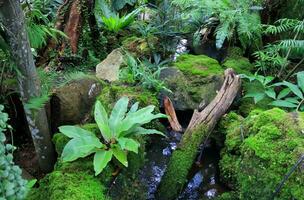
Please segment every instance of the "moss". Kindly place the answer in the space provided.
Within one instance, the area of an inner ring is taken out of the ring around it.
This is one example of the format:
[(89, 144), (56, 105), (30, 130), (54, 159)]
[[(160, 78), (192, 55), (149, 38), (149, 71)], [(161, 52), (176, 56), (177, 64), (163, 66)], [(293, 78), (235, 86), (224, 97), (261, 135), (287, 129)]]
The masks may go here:
[[(299, 158), (304, 152), (304, 136), (301, 132), (302, 128), (303, 114), (289, 114), (280, 109), (277, 108), (265, 111), (258, 110), (251, 112), (249, 116), (245, 119), (239, 118), (239, 120), (232, 120), (231, 123), (226, 123), (226, 128), (223, 130), (226, 134), (225, 148), (223, 149), (220, 164), (221, 174), (225, 177), (222, 179), (236, 191), (241, 199), (247, 200), (254, 199), (269, 199), (277, 186), (282, 180), (287, 172), (292, 168)], [(304, 175), (297, 169), (289, 178), (280, 192), (276, 199), (302, 199), (301, 191), (304, 186)]]
[(83, 172), (71, 173), (67, 173), (59, 171), (55, 171), (45, 177), (40, 183), (40, 187), (37, 189), (32, 189), (27, 199), (30, 200), (38, 200), (43, 199), (56, 200), (60, 199), (65, 200), (80, 200), (78, 199), (87, 200), (94, 200), (92, 199), (104, 200), (109, 199), (105, 194), (105, 189), (104, 185), (93, 176), (89, 174)]
[(235, 70), (237, 72), (235, 73), (241, 74), (252, 75), (251, 71), (254, 69), (254, 65), (250, 63), (249, 59), (244, 57), (243, 56), (243, 52), (240, 48), (236, 47), (232, 48), (229, 48), (227, 57), (223, 63), (222, 66), (225, 68), (231, 68)]
[(183, 188), (187, 180), (188, 173), (192, 166), (192, 164), (195, 159), (197, 155), (197, 150), (199, 146), (204, 139), (207, 135), (206, 127), (202, 125), (197, 128), (190, 133), (185, 133), (183, 137), (179, 148), (174, 151), (167, 168), (164, 176), (162, 179), (158, 193), (159, 199), (164, 200), (170, 200), (176, 198), (179, 193)]
[(175, 66), (185, 74), (192, 75), (197, 75), (203, 77), (205, 77), (213, 75), (223, 74), (223, 70), (219, 64), (216, 60), (204, 55), (196, 55), (184, 54), (186, 55), (182, 55), (177, 58), (177, 62), (173, 65)]
[(226, 192), (220, 195), (221, 196), (216, 197), (216, 200), (237, 200), (239, 199), (236, 193), (232, 192)]
[(157, 95), (146, 90), (141, 87), (135, 86), (131, 87), (126, 85), (117, 85), (111, 84), (113, 85), (105, 85), (101, 93), (97, 99), (98, 100), (103, 104), (108, 113), (110, 112), (114, 105), (121, 97), (125, 96), (129, 97), (130, 101), (132, 104), (138, 101), (139, 102), (141, 107), (144, 107), (149, 105), (153, 105), (157, 108), (159, 107), (159, 103), (157, 97)]

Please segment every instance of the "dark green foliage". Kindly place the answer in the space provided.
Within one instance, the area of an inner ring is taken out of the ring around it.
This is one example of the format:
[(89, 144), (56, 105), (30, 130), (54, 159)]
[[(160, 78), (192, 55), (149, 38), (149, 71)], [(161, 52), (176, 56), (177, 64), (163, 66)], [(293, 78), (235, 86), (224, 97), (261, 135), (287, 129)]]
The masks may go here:
[(199, 15), (201, 19), (206, 19), (201, 26), (210, 29), (216, 27), (215, 33), (216, 35), (216, 46), (218, 49), (222, 48), (225, 41), (227, 40), (233, 44), (236, 40), (240, 42), (243, 48), (246, 48), (251, 46), (258, 47), (261, 37), (261, 24), (260, 17), (258, 11), (260, 9), (262, 9), (258, 7), (259, 4), (253, 1), (249, 0), (239, 0), (235, 1), (231, 0), (226, 1), (218, 0), (206, 0), (202, 1), (198, 0), (184, 1), (186, 0), (177, 0), (172, 1), (181, 8), (187, 17), (191, 19), (194, 15), (197, 19)]
[[(304, 153), (303, 145), (303, 135), (301, 131), (303, 127), (303, 119), (301, 113), (293, 115), (285, 112), (279, 109), (274, 109), (266, 111), (254, 111), (245, 119), (238, 117), (234, 114), (230, 114), (224, 118), (225, 128), (222, 129), (226, 136), (225, 147), (222, 153), (220, 164), (221, 172), (224, 181), (233, 188), (238, 195), (238, 199), (250, 200), (251, 199), (269, 199), (284, 176)], [(298, 168), (287, 181), (275, 199), (302, 199), (302, 189), (304, 185), (304, 176)]]

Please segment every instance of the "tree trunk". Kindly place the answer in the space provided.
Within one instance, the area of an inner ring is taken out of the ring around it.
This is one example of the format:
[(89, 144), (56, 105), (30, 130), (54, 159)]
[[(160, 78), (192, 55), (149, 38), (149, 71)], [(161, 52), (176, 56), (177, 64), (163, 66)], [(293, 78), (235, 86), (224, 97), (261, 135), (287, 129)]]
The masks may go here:
[(184, 135), (183, 136), (178, 148), (174, 151), (167, 168), (164, 176), (159, 187), (158, 194), (159, 199), (164, 200), (170, 200), (175, 199), (182, 190), (187, 182), (187, 177), (192, 166), (196, 158), (200, 144), (204, 142), (212, 132), (218, 120), (224, 115), (231, 105), (236, 96), (240, 89), (241, 84), (240, 77), (235, 74), (232, 69), (227, 69), (225, 72), (225, 80), (221, 89), (215, 98), (205, 109), (200, 112), (197, 110), (195, 110), (189, 125)]
[[(20, 92), (22, 98), (22, 102), (25, 103), (31, 98), (40, 96), (40, 84), (33, 58), (26, 29), (25, 19), (19, 0), (0, 0), (0, 18), (5, 30), (7, 37), (15, 63), (22, 74), (23, 75), (18, 77)], [(39, 111), (35, 112), (29, 110), (25, 110), (28, 124), (30, 130), (37, 155), (40, 167), (43, 171), (48, 172), (52, 170), (55, 159), (53, 146), (51, 140), (47, 117), (45, 109), (41, 108)]]

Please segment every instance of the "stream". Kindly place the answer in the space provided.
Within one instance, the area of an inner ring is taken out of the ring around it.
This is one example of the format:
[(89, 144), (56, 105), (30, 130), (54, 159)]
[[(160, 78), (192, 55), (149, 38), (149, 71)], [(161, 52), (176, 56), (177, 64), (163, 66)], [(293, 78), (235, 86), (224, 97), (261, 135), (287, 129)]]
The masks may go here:
[[(199, 200), (212, 199), (222, 193), (226, 191), (224, 187), (220, 184), (218, 174), (218, 169), (219, 153), (213, 145), (209, 144), (204, 150), (199, 166), (195, 164), (195, 165), (191, 171), (191, 178), (188, 183), (184, 190), (176, 200)], [(155, 193), (165, 171), (165, 170), (173, 151), (177, 148), (177, 145), (181, 139), (182, 134), (171, 131), (168, 131), (168, 138), (153, 138), (153, 145), (147, 148), (147, 162), (145, 166), (142, 170), (140, 175), (142, 182), (147, 187), (148, 200), (156, 200)]]

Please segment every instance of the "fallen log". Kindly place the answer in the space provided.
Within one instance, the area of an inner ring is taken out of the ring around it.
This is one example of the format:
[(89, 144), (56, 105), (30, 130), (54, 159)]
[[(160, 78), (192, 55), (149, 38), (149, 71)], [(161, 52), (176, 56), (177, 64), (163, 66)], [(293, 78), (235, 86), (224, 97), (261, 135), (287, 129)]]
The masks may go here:
[(162, 180), (158, 189), (157, 195), (159, 200), (174, 200), (182, 190), (187, 182), (187, 177), (192, 166), (197, 156), (199, 147), (212, 132), (217, 122), (227, 111), (233, 102), (241, 86), (241, 81), (239, 76), (235, 74), (232, 69), (227, 69), (225, 72), (225, 80), (220, 90), (214, 99), (206, 108), (201, 111), (195, 110), (189, 125), (184, 134), (178, 148), (174, 151)]
[(179, 122), (177, 118), (175, 110), (172, 102), (169, 97), (165, 96), (164, 101), (164, 107), (166, 115), (170, 116), (168, 120), (173, 131), (180, 132), (182, 132), (182, 127)]

